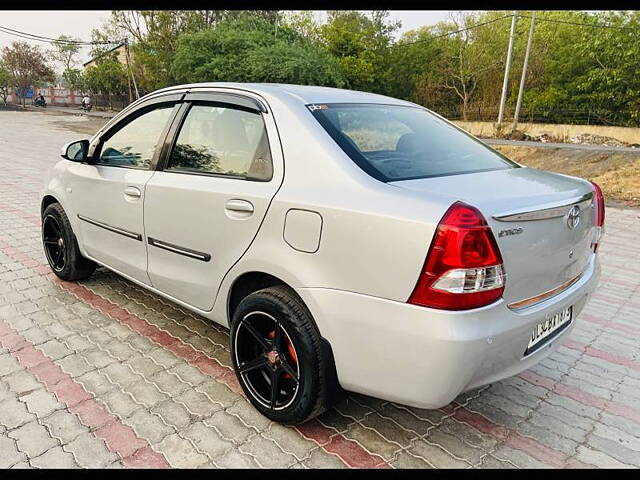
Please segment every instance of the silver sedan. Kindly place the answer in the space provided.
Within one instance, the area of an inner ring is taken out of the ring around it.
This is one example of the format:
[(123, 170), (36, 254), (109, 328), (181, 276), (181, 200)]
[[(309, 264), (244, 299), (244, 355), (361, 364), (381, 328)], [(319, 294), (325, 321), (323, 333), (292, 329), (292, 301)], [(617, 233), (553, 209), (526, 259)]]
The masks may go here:
[(67, 281), (88, 277), (99, 264), (229, 329), (231, 356), (241, 386), (252, 404), (267, 417), (283, 423), (301, 423), (326, 409), (347, 390), (423, 408), (440, 408), (462, 392), (518, 373), (548, 356), (569, 333), (599, 279), (598, 247), (604, 226), (604, 202), (599, 186), (581, 179), (527, 168), (513, 162), (438, 115), (418, 105), (379, 95), (320, 87), (266, 84), (205, 83), (172, 87), (151, 93), (127, 107), (90, 139), (66, 144), (61, 159), (51, 170), (42, 198), (43, 246), (53, 272)]

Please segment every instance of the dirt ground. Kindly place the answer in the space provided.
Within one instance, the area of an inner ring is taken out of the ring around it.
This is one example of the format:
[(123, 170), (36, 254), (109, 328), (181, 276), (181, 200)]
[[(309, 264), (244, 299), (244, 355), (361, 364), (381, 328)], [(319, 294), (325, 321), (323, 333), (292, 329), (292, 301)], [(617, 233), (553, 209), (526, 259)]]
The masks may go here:
[[(555, 141), (563, 143), (568, 142), (570, 138), (582, 134), (588, 134), (613, 138), (626, 144), (640, 144), (640, 128), (620, 127), (611, 126), (589, 125), (547, 124), (529, 123), (523, 122), (518, 124), (518, 130), (532, 136), (547, 135)], [(494, 138), (496, 134), (496, 124), (492, 122), (460, 121), (454, 121), (454, 123), (476, 136), (487, 138)], [(507, 130), (510, 130), (511, 124), (505, 124)]]
[(494, 145), (493, 147), (508, 157), (519, 163), (534, 168), (581, 177), (595, 182), (602, 188), (607, 201), (619, 202), (629, 206), (640, 206), (640, 152), (611, 153), (593, 152), (568, 148), (561, 148), (557, 149)]

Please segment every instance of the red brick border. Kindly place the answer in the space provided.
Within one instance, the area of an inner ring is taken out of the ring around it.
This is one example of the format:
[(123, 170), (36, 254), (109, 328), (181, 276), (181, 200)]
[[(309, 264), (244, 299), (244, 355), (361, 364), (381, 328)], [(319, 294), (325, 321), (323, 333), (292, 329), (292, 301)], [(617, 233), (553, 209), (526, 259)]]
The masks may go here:
[[(200, 352), (187, 343), (128, 311), (107, 299), (96, 294), (80, 284), (62, 281), (50, 273), (49, 278), (63, 289), (93, 308), (124, 325), (155, 343), (170, 351), (175, 355), (198, 369), (204, 374), (224, 384), (237, 394), (244, 394), (238, 382), (233, 369), (223, 365), (215, 359), (211, 358)], [(378, 455), (369, 452), (358, 443), (345, 437), (341, 434), (323, 426), (314, 419), (304, 425), (292, 427), (302, 435), (318, 444), (325, 452), (336, 455), (345, 465), (354, 468), (390, 468), (384, 459)]]
[(94, 436), (105, 441), (107, 449), (119, 456), (125, 466), (149, 468), (166, 468), (170, 466), (163, 455), (154, 451), (146, 441), (138, 437), (132, 428), (122, 423), (118, 417), (108, 412), (106, 408), (97, 402), (92, 394), (88, 393), (81, 384), (75, 381), (47, 356), (37, 349), (21, 335), (0, 318), (0, 345), (7, 349), (23, 368), (34, 376), (49, 392), (54, 394), (59, 401), (65, 404), (69, 412), (76, 415), (82, 424), (90, 428)]

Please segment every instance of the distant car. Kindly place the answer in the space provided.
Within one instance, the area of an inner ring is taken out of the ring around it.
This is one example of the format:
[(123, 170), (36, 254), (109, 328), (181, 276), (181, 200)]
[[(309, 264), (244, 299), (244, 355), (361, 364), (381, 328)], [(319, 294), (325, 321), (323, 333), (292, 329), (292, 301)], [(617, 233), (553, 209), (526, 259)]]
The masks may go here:
[(205, 83), (166, 88), (147, 95), (123, 110), (90, 139), (67, 144), (52, 170), (42, 200), (42, 231), (45, 254), (55, 274), (66, 281), (87, 278), (98, 264), (229, 329), (231, 359), (242, 388), (253, 405), (268, 418), (285, 423), (301, 423), (326, 409), (347, 390), (421, 408), (441, 408), (462, 392), (517, 374), (545, 358), (566, 338), (598, 281), (600, 270), (597, 252), (604, 225), (604, 202), (599, 186), (578, 178), (526, 168), (510, 160), (441, 117), (420, 106), (384, 96), (338, 89), (291, 85)]

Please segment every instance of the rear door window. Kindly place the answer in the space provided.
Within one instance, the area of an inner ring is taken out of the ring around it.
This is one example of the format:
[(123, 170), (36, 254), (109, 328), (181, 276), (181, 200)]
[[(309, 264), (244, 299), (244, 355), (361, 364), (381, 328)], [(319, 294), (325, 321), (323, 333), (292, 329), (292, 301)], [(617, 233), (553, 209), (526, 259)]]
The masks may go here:
[(518, 165), (446, 121), (420, 107), (370, 104), (323, 104), (308, 106), (310, 111), (329, 134), (360, 167), (374, 177), (385, 182), (513, 168)]
[(167, 171), (228, 176), (246, 179), (265, 181), (272, 179), (272, 161), (264, 122), (259, 112), (210, 104), (194, 104), (189, 110), (180, 131), (170, 157)]

